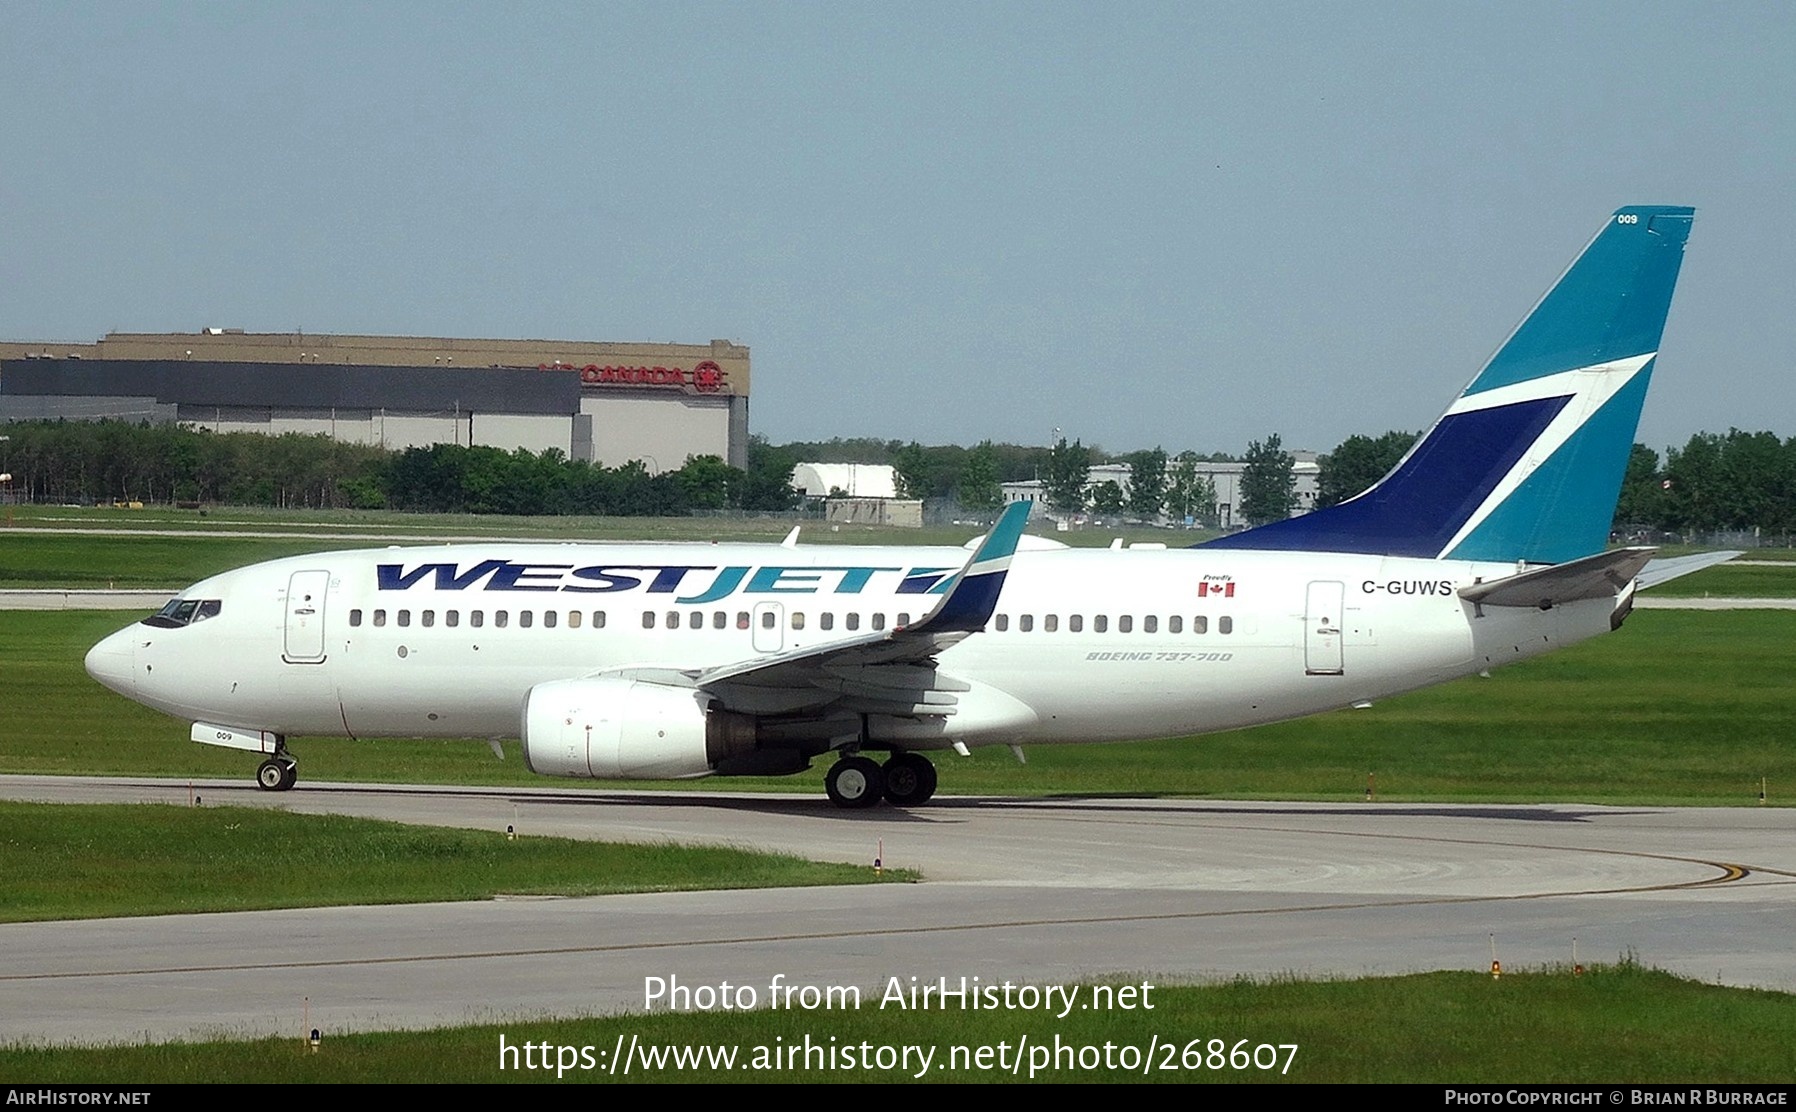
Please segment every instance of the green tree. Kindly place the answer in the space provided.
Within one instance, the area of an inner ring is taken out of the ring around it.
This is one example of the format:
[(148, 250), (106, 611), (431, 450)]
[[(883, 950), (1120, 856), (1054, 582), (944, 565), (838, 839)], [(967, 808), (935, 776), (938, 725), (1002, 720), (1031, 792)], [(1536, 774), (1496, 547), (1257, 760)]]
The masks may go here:
[(986, 439), (968, 453), (962, 468), (958, 485), (958, 501), (964, 507), (971, 510), (989, 511), (997, 509), (1002, 504), (1002, 490), (998, 476), (996, 452), (991, 441)]
[(1399, 431), (1391, 431), (1375, 438), (1358, 435), (1351, 436), (1319, 461), (1317, 508), (1332, 506), (1362, 493), (1383, 478), (1402, 458), (1416, 440), (1418, 434)]
[(1281, 439), (1276, 433), (1263, 440), (1249, 443), (1240, 485), (1240, 514), (1249, 526), (1256, 526), (1288, 518), (1296, 506), (1293, 458), (1282, 449)]
[(744, 472), (729, 466), (720, 456), (709, 454), (688, 458), (684, 466), (674, 476), (689, 505), (696, 509), (719, 509), (727, 505), (732, 487), (741, 482)]
[(1089, 475), (1091, 452), (1076, 440), (1070, 445), (1062, 437), (1049, 452), (1043, 490), (1050, 507), (1065, 513), (1077, 513), (1085, 508), (1085, 485)]
[(1091, 498), (1091, 508), (1094, 513), (1108, 517), (1121, 514), (1125, 507), (1125, 499), (1122, 489), (1115, 481), (1107, 480), (1097, 485), (1093, 490)]
[(773, 446), (760, 436), (750, 436), (747, 472), (740, 486), (739, 508), (754, 511), (786, 511), (795, 508), (801, 496), (791, 485), (792, 473), (799, 460), (795, 452), (786, 446)]
[(1167, 454), (1162, 448), (1134, 452), (1126, 457), (1130, 470), (1128, 508), (1131, 513), (1145, 521), (1157, 521), (1166, 502), (1168, 491)]
[(923, 499), (934, 494), (932, 461), (928, 450), (914, 440), (897, 452), (893, 459), (894, 477), (899, 496), (908, 499)]
[(1618, 530), (1643, 526), (1657, 528), (1665, 527), (1667, 504), (1658, 452), (1636, 442), (1632, 447), (1613, 520), (1613, 527)]

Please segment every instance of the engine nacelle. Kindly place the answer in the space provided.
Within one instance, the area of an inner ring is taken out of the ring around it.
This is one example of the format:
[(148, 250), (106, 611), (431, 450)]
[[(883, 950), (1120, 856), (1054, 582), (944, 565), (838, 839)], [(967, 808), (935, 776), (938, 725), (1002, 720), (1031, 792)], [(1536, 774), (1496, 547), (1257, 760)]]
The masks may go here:
[(526, 765), (537, 774), (565, 777), (663, 779), (710, 775), (719, 763), (755, 753), (756, 723), (751, 717), (707, 708), (708, 696), (696, 690), (629, 679), (603, 677), (545, 682), (530, 689), (525, 702), (521, 732)]

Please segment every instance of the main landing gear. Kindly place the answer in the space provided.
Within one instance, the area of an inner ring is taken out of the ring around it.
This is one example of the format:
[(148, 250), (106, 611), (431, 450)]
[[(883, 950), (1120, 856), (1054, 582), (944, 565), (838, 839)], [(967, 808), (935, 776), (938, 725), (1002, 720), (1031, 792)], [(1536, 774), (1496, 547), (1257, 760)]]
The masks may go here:
[(297, 783), (297, 761), (286, 752), (283, 744), (278, 746), (273, 756), (266, 760), (258, 767), (256, 778), (258, 787), (265, 791), (288, 791)]
[(900, 807), (920, 805), (932, 797), (937, 785), (937, 771), (927, 758), (912, 752), (898, 752), (887, 760), (883, 767), (867, 757), (857, 754), (841, 758), (827, 773), (825, 785), (830, 799), (840, 807), (855, 809), (876, 806), (882, 798)]

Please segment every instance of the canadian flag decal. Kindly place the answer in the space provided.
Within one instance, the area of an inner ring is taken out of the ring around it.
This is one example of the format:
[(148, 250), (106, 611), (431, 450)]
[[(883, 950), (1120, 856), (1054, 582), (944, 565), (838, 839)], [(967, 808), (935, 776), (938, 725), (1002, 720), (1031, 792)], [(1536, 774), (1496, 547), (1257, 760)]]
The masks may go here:
[(1197, 597), (1217, 596), (1231, 598), (1235, 596), (1235, 583), (1231, 581), (1214, 583), (1206, 581), (1198, 584)]

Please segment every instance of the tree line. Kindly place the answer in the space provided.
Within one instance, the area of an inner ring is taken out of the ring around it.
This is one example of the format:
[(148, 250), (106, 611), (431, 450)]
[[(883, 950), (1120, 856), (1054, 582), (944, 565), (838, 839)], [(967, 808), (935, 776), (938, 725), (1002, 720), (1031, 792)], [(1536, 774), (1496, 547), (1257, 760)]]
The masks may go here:
[(678, 470), (653, 474), (638, 460), (614, 468), (569, 458), (557, 448), (538, 452), (446, 444), (395, 450), (338, 441), (324, 435), (227, 433), (148, 423), (44, 421), (0, 424), (0, 470), (13, 475), (9, 487), (19, 501), (54, 503), (137, 501), (148, 503), (220, 503), (288, 508), (349, 508), (496, 514), (676, 515), (705, 510), (782, 511), (794, 509), (800, 500), (789, 484), (798, 455), (751, 437), (747, 469), (733, 468), (716, 455), (693, 457)]
[[(745, 470), (732, 467), (716, 455), (693, 457), (677, 470), (651, 473), (640, 460), (611, 468), (570, 458), (554, 448), (538, 453), (444, 444), (395, 450), (302, 434), (271, 436), (114, 421), (35, 421), (0, 424), (0, 471), (12, 473), (11, 490), (20, 501), (63, 503), (121, 500), (511, 514), (675, 515), (704, 510), (786, 511), (801, 501), (789, 482), (799, 461), (892, 464), (903, 497), (953, 500), (973, 511), (997, 509), (1005, 482), (1039, 479), (1047, 505), (1062, 512), (1208, 523), (1217, 494), (1197, 465), (1234, 457), (1149, 449), (1114, 456), (1074, 439), (1043, 447), (983, 442), (970, 448), (862, 438), (776, 445), (752, 436)], [(1732, 428), (1725, 434), (1699, 433), (1663, 454), (1636, 443), (1626, 469), (1615, 518), (1616, 531), (1687, 533), (1756, 530), (1777, 535), (1796, 534), (1796, 439)], [(1397, 464), (1417, 434), (1392, 430), (1378, 436), (1353, 435), (1321, 458), (1317, 507), (1336, 504), (1365, 490)], [(1240, 486), (1240, 517), (1254, 525), (1288, 516), (1295, 504), (1291, 458), (1275, 434), (1249, 444)], [(1098, 462), (1127, 463), (1129, 481), (1087, 488), (1091, 467)]]

